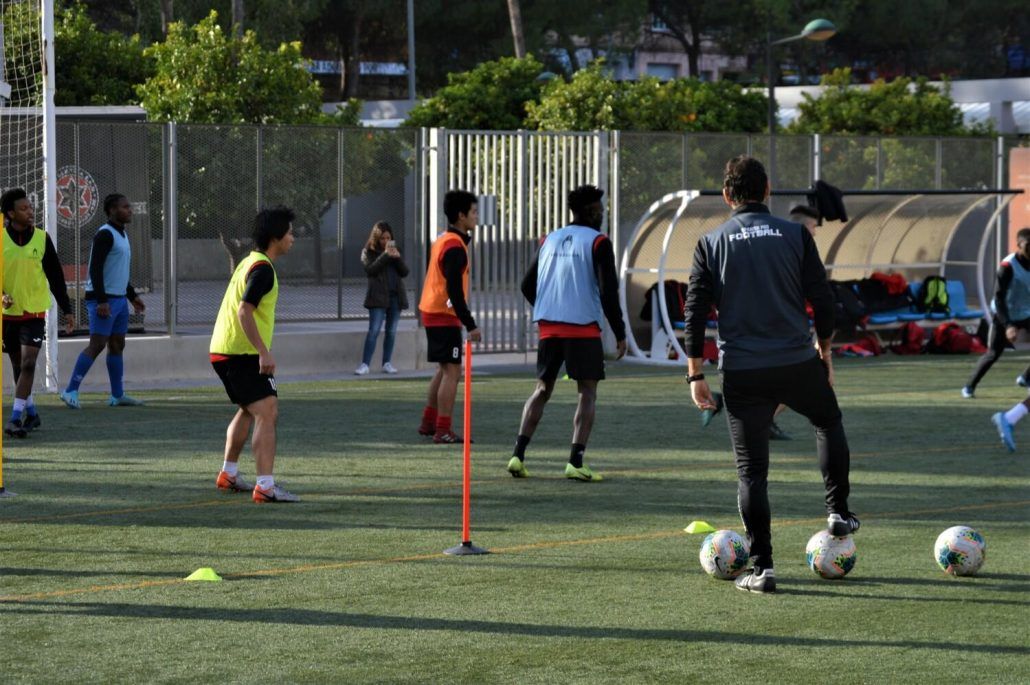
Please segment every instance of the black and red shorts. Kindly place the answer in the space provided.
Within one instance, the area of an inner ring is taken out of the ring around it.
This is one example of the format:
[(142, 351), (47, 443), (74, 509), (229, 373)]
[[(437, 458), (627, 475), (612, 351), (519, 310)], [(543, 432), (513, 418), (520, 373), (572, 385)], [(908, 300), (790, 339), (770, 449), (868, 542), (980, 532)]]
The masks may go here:
[(273, 375), (260, 373), (259, 355), (232, 355), (212, 362), (212, 366), (223, 383), (228, 396), (231, 402), (243, 407), (270, 396), (277, 396), (276, 382)]
[(575, 380), (603, 380), (605, 376), (604, 351), (602, 341), (600, 337), (582, 338), (572, 338), (551, 337), (540, 339), (537, 358), (537, 378), (546, 381), (556, 380), (563, 364), (569, 377)]

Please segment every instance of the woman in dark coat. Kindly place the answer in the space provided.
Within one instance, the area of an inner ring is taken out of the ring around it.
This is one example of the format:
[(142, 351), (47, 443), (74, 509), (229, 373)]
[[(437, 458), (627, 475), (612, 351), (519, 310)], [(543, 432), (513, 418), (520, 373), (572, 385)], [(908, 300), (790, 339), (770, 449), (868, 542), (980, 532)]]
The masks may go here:
[(364, 305), (370, 312), (369, 326), (364, 345), (362, 362), (355, 372), (356, 376), (368, 374), (380, 330), (385, 320), (386, 330), (383, 347), (383, 372), (390, 374), (397, 374), (397, 369), (392, 365), (391, 360), (400, 311), (408, 307), (406, 288), (402, 280), (410, 272), (395, 245), (392, 228), (386, 221), (379, 221), (374, 225), (361, 255), (361, 260), (368, 278), (368, 285)]

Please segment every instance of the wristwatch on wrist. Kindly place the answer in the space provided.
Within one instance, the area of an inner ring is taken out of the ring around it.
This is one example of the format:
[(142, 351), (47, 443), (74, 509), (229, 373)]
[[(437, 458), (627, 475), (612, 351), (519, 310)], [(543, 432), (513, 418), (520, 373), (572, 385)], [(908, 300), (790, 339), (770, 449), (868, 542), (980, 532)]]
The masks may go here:
[(685, 380), (689, 383), (692, 383), (696, 381), (704, 380), (705, 378), (704, 373), (700, 373), (695, 375), (687, 375)]

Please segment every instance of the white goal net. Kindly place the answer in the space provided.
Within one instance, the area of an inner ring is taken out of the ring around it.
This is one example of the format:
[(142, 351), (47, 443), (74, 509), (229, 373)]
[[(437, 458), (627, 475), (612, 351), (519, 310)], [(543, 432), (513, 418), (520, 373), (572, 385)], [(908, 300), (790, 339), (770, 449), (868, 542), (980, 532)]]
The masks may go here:
[[(0, 46), (2, 53), (0, 64), (0, 192), (19, 187), (25, 190), (35, 210), (36, 225), (45, 228), (56, 244), (56, 217), (54, 213), (54, 176), (53, 69), (46, 66), (53, 64), (53, 0), (0, 0)], [(52, 391), (57, 387), (57, 351), (56, 308), (48, 318), (47, 333), (45, 386)]]

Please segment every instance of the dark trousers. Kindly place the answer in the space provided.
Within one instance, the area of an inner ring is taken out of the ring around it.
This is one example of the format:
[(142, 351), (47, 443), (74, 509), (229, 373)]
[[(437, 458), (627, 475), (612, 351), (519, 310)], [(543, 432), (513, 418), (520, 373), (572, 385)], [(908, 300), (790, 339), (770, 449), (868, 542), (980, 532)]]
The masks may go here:
[[(978, 361), (971, 377), (965, 385), (974, 390), (987, 372), (1000, 357), (1009, 345), (1005, 331), (1007, 327), (1000, 325), (996, 316), (993, 315), (988, 335), (988, 351), (983, 354)], [(1021, 329), (1030, 329), (1030, 320), (1013, 321), (1009, 324)], [(1030, 367), (1023, 373), (1023, 377), (1030, 381)]]
[(837, 400), (822, 363), (817, 357), (799, 364), (752, 370), (724, 370), (723, 375), (723, 392), (738, 476), (738, 505), (750, 544), (752, 562), (760, 568), (772, 567), (771, 514), (767, 490), (769, 462), (769, 432), (776, 406), (782, 403), (808, 419), (815, 428), (819, 463), (826, 490), (825, 502), (828, 513), (846, 513), (848, 509), (850, 453)]

